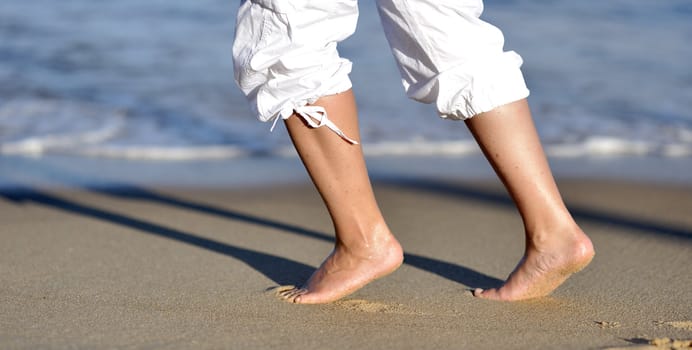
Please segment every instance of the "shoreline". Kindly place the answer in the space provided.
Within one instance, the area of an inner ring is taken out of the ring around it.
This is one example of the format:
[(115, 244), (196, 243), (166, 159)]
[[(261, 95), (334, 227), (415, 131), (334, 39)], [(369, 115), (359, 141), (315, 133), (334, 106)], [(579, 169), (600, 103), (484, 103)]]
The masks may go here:
[[(188, 188), (257, 188), (304, 184), (309, 183), (309, 178), (297, 156), (283, 156), (245, 157), (223, 160), (177, 161), (146, 161), (49, 155), (40, 157), (6, 156), (0, 157), (0, 188), (11, 188), (18, 185), (38, 185), (51, 187), (92, 186), (116, 187), (127, 184)], [(548, 157), (556, 180), (588, 180), (623, 181), (661, 185), (692, 186), (692, 162), (687, 158), (635, 157), (582, 157), (576, 158)], [(496, 180), (496, 176), (481, 154), (461, 157), (434, 157), (376, 156), (366, 157), (370, 175), (373, 181), (396, 179)]]

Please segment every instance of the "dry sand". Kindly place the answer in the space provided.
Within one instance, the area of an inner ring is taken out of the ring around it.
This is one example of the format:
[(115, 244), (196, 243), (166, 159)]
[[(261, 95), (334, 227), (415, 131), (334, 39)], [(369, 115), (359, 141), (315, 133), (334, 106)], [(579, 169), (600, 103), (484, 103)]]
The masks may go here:
[(654, 346), (655, 339), (692, 339), (692, 187), (598, 181), (561, 181), (560, 187), (575, 217), (594, 241), (598, 253), (593, 263), (549, 297), (520, 303), (503, 303), (474, 299), (468, 288), (495, 286), (510, 272), (523, 250), (520, 219), (500, 187), (494, 182), (445, 182), (420, 179), (412, 180), (382, 180), (375, 183), (377, 195), (387, 220), (407, 251), (405, 264), (396, 272), (341, 301), (327, 305), (295, 305), (278, 301), (272, 293), (277, 286), (301, 282), (330, 250), (331, 225), (318, 196), (308, 184), (267, 189), (195, 189), (124, 187), (112, 189), (86, 188), (59, 189), (31, 186), (1, 193), (0, 204), (0, 349), (69, 348), (392, 349), (595, 349)]

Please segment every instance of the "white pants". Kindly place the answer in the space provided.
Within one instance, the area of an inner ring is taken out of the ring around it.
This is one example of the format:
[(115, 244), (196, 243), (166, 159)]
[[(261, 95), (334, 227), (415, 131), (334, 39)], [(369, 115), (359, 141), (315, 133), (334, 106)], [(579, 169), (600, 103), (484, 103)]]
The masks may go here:
[[(261, 122), (288, 118), (295, 113), (313, 127), (326, 126), (350, 142), (355, 142), (344, 135), (328, 118), (326, 111), (320, 107), (307, 106), (321, 97), (342, 92), (351, 88), (350, 78), (351, 62), (338, 54), (337, 43), (347, 38), (355, 31), (358, 14), (358, 0), (244, 0), (239, 8), (233, 50), (235, 78)], [(518, 53), (503, 51), (504, 37), (499, 29), (479, 19), (483, 9), (482, 0), (377, 0), (377, 5), (386, 36), (398, 65), (407, 96), (423, 103), (435, 103), (441, 118), (464, 119), (529, 96), (520, 68), (522, 61)]]

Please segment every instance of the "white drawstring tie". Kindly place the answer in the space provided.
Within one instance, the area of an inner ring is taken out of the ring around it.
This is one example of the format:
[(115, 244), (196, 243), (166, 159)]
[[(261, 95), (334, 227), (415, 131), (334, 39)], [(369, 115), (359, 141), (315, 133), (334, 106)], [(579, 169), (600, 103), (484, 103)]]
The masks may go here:
[(305, 105), (307, 106), (297, 107), (289, 111), (282, 111), (280, 117), (275, 118), (274, 122), (270, 130), (272, 132), (276, 124), (279, 119), (288, 119), (294, 112), (304, 120), (311, 128), (318, 128), (324, 126), (328, 127), (330, 129), (343, 139), (352, 144), (357, 145), (358, 142), (348, 137), (330, 120), (328, 118), (326, 110), (320, 106), (315, 106)]

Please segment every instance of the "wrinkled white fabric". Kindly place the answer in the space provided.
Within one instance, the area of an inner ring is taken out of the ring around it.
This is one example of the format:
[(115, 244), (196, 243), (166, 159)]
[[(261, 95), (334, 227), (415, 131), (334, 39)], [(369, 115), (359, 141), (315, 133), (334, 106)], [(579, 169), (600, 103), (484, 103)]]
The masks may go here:
[[(358, 0), (246, 0), (241, 3), (238, 13), (233, 51), (236, 82), (247, 97), (253, 111), (261, 121), (277, 121), (297, 114), (312, 127), (326, 126), (350, 143), (357, 142), (342, 133), (321, 107), (319, 111), (308, 106), (321, 97), (346, 91), (351, 88), (350, 78), (351, 62), (338, 56), (337, 43), (347, 38), (355, 31), (358, 14)], [(387, 38), (399, 68), (407, 96), (421, 102), (435, 104), (441, 118), (464, 119), (526, 97), (529, 93), (520, 70), (522, 59), (517, 53), (503, 51), (504, 37), (499, 29), (479, 19), (483, 9), (482, 0), (377, 0), (377, 6)]]
[(378, 0), (377, 5), (386, 35), (399, 68), (408, 97), (424, 103), (435, 103), (441, 117), (455, 119), (465, 119), (508, 103), (527, 97), (529, 93), (520, 70), (522, 58), (514, 52), (503, 52), (504, 38), (501, 30), (478, 18), (483, 10), (483, 1), (477, 0)]

